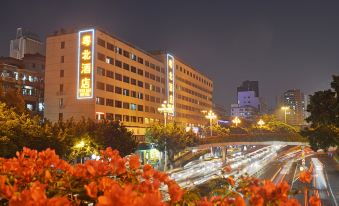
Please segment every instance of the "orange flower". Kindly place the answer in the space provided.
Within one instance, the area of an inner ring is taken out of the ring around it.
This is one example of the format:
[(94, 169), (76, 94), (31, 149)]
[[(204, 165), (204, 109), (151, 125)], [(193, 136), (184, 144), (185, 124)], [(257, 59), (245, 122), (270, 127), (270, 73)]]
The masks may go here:
[(225, 172), (229, 173), (233, 170), (232, 169), (229, 165), (225, 167), (224, 170)]
[(321, 206), (321, 202), (320, 198), (313, 195), (309, 200), (310, 206)]
[(235, 198), (235, 206), (246, 206), (246, 203), (244, 199), (239, 195)]
[(151, 165), (147, 164), (145, 166), (144, 164), (143, 171), (143, 177), (147, 179), (153, 177), (154, 173), (153, 167)]
[(92, 182), (88, 185), (86, 185), (84, 186), (86, 191), (86, 194), (90, 197), (94, 199), (97, 198), (97, 194), (98, 190), (97, 185), (95, 182)]
[(310, 183), (312, 179), (311, 173), (308, 171), (303, 171), (302, 173), (301, 171), (299, 178), (301, 182), (306, 183)]
[(137, 155), (132, 155), (131, 157), (130, 155), (129, 162), (130, 169), (135, 170), (139, 168), (140, 167), (140, 163), (139, 158)]
[(52, 177), (50, 172), (48, 171), (50, 170), (46, 170), (45, 173), (45, 182), (47, 182), (51, 181)]
[(175, 181), (170, 181), (166, 184), (168, 185), (168, 191), (170, 195), (171, 198), (171, 202), (175, 202), (173, 203), (180, 201), (183, 196), (184, 192)]
[(230, 177), (226, 177), (228, 178), (226, 179), (228, 183), (232, 186), (236, 185), (235, 184), (235, 179), (234, 181), (233, 177), (229, 176)]

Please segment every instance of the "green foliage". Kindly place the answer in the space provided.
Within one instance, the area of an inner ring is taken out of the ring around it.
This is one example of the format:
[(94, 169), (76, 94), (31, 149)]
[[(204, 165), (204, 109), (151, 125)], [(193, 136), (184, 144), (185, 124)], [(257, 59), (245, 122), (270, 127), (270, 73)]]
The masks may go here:
[(297, 128), (283, 122), (278, 120), (275, 115), (264, 115), (260, 118), (266, 123), (261, 127), (260, 127), (256, 124), (253, 125), (253, 128), (260, 129), (264, 131), (278, 133), (296, 134), (298, 131), (298, 129)]
[(307, 111), (311, 114), (306, 120), (311, 123), (311, 127), (306, 129), (301, 132), (302, 135), (308, 138), (310, 144), (314, 150), (321, 149), (327, 150), (331, 146), (339, 146), (339, 76), (333, 75), (332, 77), (333, 79), (330, 85), (332, 89), (321, 91), (316, 92), (312, 95), (310, 95), (310, 103), (307, 107)]
[(194, 146), (196, 143), (196, 138), (195, 134), (191, 131), (186, 132), (185, 127), (178, 125), (174, 123), (169, 123), (166, 127), (162, 125), (155, 125), (151, 127), (147, 130), (145, 135), (146, 141), (156, 144), (159, 151), (164, 151), (165, 149), (165, 144), (167, 147), (167, 149), (169, 153), (169, 158), (170, 162), (174, 162), (174, 154), (178, 153), (180, 151), (189, 146)]
[(0, 102), (6, 103), (7, 107), (13, 108), (16, 112), (20, 113), (24, 113), (26, 111), (24, 98), (23, 97), (16, 89), (6, 89), (8, 90), (4, 93), (3, 94), (1, 87), (0, 90)]
[[(67, 159), (71, 159), (78, 155), (85, 155), (93, 154), (94, 152), (107, 147), (111, 147), (120, 151), (121, 155), (126, 155), (135, 151), (137, 143), (132, 133), (127, 130), (127, 128), (117, 122), (104, 121), (100, 122), (96, 122), (92, 120), (87, 120), (83, 119), (77, 122), (72, 119), (62, 122), (61, 121), (53, 124), (45, 120), (44, 122), (37, 116), (32, 117), (31, 115), (25, 112), (21, 113), (17, 112), (15, 107), (7, 107), (5, 103), (0, 103), (0, 156), (5, 157), (11, 157), (15, 156), (16, 151), (20, 151), (24, 146), (40, 151), (49, 148), (55, 149), (57, 154)], [(78, 151), (75, 146), (81, 140), (85, 140), (85, 150)], [(86, 152), (84, 154), (80, 152)]]

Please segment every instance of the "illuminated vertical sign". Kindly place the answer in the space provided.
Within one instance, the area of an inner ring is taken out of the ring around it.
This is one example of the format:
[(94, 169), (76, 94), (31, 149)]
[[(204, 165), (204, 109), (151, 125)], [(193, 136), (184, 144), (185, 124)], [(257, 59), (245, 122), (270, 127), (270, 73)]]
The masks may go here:
[(84, 99), (93, 98), (93, 85), (94, 77), (93, 79), (94, 49), (94, 36), (95, 32), (94, 29), (89, 29), (87, 30), (82, 30), (78, 32), (78, 57), (77, 80), (77, 99)]
[(174, 61), (174, 57), (172, 55), (168, 54), (167, 55), (167, 60), (166, 58), (167, 66), (167, 98), (168, 98), (167, 102), (171, 105), (173, 109), (171, 113), (168, 113), (168, 115), (173, 116), (175, 115), (175, 71), (174, 67), (175, 67)]

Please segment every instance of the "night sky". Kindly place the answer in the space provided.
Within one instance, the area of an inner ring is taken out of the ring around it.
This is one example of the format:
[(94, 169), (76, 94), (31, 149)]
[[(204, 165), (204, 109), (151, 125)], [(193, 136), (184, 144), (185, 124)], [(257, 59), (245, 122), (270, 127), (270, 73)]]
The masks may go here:
[(208, 0), (202, 1), (192, 0), (164, 1), (160, 0), (110, 1), (98, 0), (94, 1), (78, 0), (38, 1), (29, 0), (1, 2), (0, 23), (1, 27), (0, 38), (0, 56), (9, 56), (9, 41), (15, 37), (17, 27), (28, 29), (38, 34), (43, 38), (54, 31), (61, 28), (70, 29), (90, 25), (96, 25), (130, 43), (145, 50), (155, 50), (165, 48), (209, 76), (214, 82), (214, 102), (227, 106), (236, 102), (236, 88), (244, 80), (258, 80), (261, 96), (265, 98), (272, 107), (275, 103), (275, 97), (285, 90), (293, 88), (299, 88), (308, 94), (318, 90), (328, 88), (332, 74), (339, 74), (339, 1), (278, 1), (244, 1)]

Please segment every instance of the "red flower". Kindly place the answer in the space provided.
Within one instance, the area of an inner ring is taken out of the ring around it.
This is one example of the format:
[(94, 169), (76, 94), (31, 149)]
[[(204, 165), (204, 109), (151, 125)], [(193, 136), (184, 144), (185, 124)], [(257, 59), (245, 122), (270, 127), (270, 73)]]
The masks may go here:
[(313, 195), (309, 200), (310, 206), (321, 206), (321, 202), (320, 198)]
[(86, 185), (84, 186), (86, 191), (86, 194), (90, 197), (94, 199), (97, 198), (97, 194), (98, 190), (97, 185), (95, 182), (92, 182), (88, 185)]
[(129, 161), (129, 165), (130, 169), (135, 170), (139, 168), (140, 166), (139, 156), (135, 155), (131, 155), (133, 156), (130, 156)]
[(310, 183), (312, 179), (311, 173), (308, 171), (303, 171), (302, 173), (301, 171), (299, 178), (301, 182), (306, 183)]

